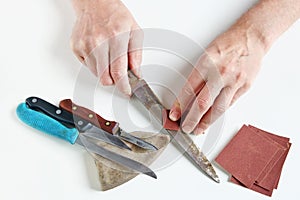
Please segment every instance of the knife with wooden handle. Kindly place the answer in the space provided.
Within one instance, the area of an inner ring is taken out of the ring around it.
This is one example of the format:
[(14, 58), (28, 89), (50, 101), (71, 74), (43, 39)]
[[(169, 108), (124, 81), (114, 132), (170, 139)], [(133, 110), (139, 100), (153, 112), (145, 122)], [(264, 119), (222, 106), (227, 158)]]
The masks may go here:
[(128, 71), (129, 81), (132, 89), (133, 95), (136, 99), (140, 101), (143, 105), (153, 116), (161, 126), (161, 132), (170, 135), (175, 143), (180, 149), (184, 151), (186, 156), (194, 162), (204, 173), (215, 181), (219, 183), (220, 181), (211, 163), (210, 162), (197, 146), (190, 137), (190, 136), (181, 131), (182, 130), (177, 131), (167, 130), (162, 127), (162, 113), (164, 109), (166, 109), (156, 96), (145, 80), (137, 78), (131, 71)]
[(103, 118), (101, 116), (85, 107), (77, 105), (70, 99), (65, 99), (61, 101), (59, 105), (61, 109), (65, 110), (71, 113), (77, 117), (79, 117), (87, 121), (95, 126), (124, 140), (135, 145), (147, 150), (157, 150), (157, 148), (153, 145), (152, 144), (130, 134), (120, 128), (118, 123), (114, 121), (110, 121)]
[(118, 132), (119, 128), (119, 123), (118, 123), (114, 121), (106, 120), (96, 113), (84, 107), (78, 105), (71, 101), (73, 100), (70, 99), (63, 99), (65, 100), (61, 100), (59, 104), (59, 107), (83, 119), (109, 133), (110, 133), (114, 134)]

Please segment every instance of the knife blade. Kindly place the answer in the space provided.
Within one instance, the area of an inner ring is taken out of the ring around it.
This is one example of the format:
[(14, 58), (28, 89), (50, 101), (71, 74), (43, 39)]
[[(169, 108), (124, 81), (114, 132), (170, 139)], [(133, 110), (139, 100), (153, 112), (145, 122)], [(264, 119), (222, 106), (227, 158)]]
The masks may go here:
[(73, 144), (76, 143), (84, 147), (89, 151), (99, 155), (109, 160), (110, 160), (137, 172), (147, 175), (156, 179), (157, 177), (155, 173), (149, 168), (141, 163), (108, 150), (94, 143), (82, 134), (80, 134), (76, 128), (69, 128), (65, 126), (56, 120), (45, 114), (32, 109), (25, 103), (21, 103), (17, 108), (16, 112), (18, 117), (22, 121), (26, 124), (34, 128), (50, 135), (58, 137)]
[(30, 97), (26, 99), (26, 104), (32, 109), (42, 112), (47, 115), (56, 120), (69, 127), (75, 127), (82, 134), (88, 137), (99, 140), (103, 141), (110, 144), (124, 149), (131, 150), (123, 141), (116, 137), (110, 134), (103, 130), (98, 128), (90, 123), (84, 120), (78, 118), (71, 113), (67, 111), (63, 110), (56, 106), (38, 97)]
[[(193, 141), (189, 136), (180, 130), (178, 131), (173, 131), (167, 130), (162, 127), (162, 132), (171, 136), (179, 148), (183, 149), (186, 156), (190, 159), (209, 177), (218, 183), (220, 182), (219, 178), (210, 162)], [(132, 89), (133, 96), (141, 102), (144, 106), (152, 115), (157, 121), (162, 126), (162, 112), (165, 108), (149, 86), (146, 81), (137, 77), (130, 71), (128, 71), (128, 75), (130, 84)]]
[(70, 99), (65, 99), (59, 102), (59, 104), (60, 108), (72, 113), (76, 116), (87, 121), (96, 126), (106, 131), (107, 132), (117, 136), (128, 142), (147, 150), (158, 150), (155, 146), (150, 143), (145, 141), (130, 134), (120, 128), (118, 123), (114, 121), (110, 121), (103, 118), (98, 114), (89, 109), (82, 106), (80, 106), (76, 104)]

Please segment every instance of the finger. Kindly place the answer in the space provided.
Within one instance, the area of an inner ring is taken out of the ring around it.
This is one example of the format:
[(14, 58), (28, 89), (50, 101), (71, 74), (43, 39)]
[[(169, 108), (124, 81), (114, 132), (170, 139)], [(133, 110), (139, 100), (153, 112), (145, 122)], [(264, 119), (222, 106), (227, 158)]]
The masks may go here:
[(214, 101), (220, 93), (223, 87), (220, 79), (216, 80), (212, 80), (208, 81), (206, 85), (203, 87), (193, 103), (192, 106), (183, 122), (182, 129), (185, 133), (191, 133), (195, 128), (204, 114), (206, 113), (213, 103)]
[(83, 44), (84, 43), (75, 44), (71, 39), (70, 44), (70, 46), (73, 52), (76, 57), (82, 64), (86, 65), (85, 61), (85, 57), (87, 56), (84, 50), (85, 48)]
[(131, 51), (128, 56), (129, 60), (128, 64), (129, 68), (137, 77), (141, 78), (141, 72), (140, 68), (142, 61), (142, 50), (134, 50), (136, 51)]
[(100, 83), (104, 86), (114, 85), (113, 84), (114, 82), (110, 74), (110, 72), (109, 67), (106, 67), (101, 73), (100, 79)]
[(89, 54), (91, 49), (89, 44), (85, 36), (89, 34), (89, 28), (87, 28), (91, 26), (91, 18), (89, 14), (84, 14), (79, 17), (78, 18), (74, 26), (71, 37), (70, 42), (70, 46), (78, 60), (83, 64), (87, 66), (85, 59)]
[(130, 87), (128, 78), (127, 73), (127, 62), (128, 64), (127, 54), (121, 56), (117, 59), (111, 63), (110, 68), (110, 72), (114, 82), (119, 90), (120, 91), (126, 95), (130, 96), (131, 94), (131, 87)]
[(76, 50), (74, 47), (73, 51), (76, 57), (82, 64), (86, 65), (84, 57), (80, 51), (76, 48)]
[(169, 118), (174, 121), (177, 121), (182, 115), (189, 106), (195, 99), (197, 94), (202, 88), (205, 84), (206, 75), (205, 71), (199, 71), (198, 69), (194, 68), (191, 73), (188, 79), (171, 108)]
[(196, 127), (194, 131), (194, 134), (197, 135), (201, 134), (213, 123), (230, 107), (230, 103), (237, 89), (233, 89), (230, 87), (226, 87), (222, 89), (222, 90), (214, 102), (214, 103), (205, 114), (204, 114), (199, 123)]
[(129, 37), (120, 36), (119, 38), (114, 38), (112, 44), (111, 42), (110, 51), (110, 73), (117, 88), (124, 94), (130, 96), (131, 94), (131, 88), (129, 84), (128, 75), (127, 77), (128, 61), (128, 45)]
[(96, 76), (97, 76), (97, 68), (96, 59), (91, 50), (92, 46), (90, 43), (91, 42), (84, 42), (83, 40), (79, 40), (76, 44), (73, 42), (70, 44), (73, 51), (78, 60), (84, 65)]
[(93, 53), (95, 58), (96, 58), (97, 70), (97, 75), (100, 79), (101, 84), (104, 85), (111, 85), (113, 84), (113, 80), (110, 74), (109, 67), (109, 52), (108, 41), (104, 41), (94, 49)]
[(132, 70), (135, 75), (141, 78), (140, 65), (141, 67), (142, 60), (142, 56), (143, 42), (144, 36), (143, 31), (139, 28), (136, 29), (131, 31), (128, 49), (129, 53), (128, 54), (128, 59), (129, 69)]
[(234, 104), (238, 98), (239, 98), (245, 93), (249, 90), (250, 86), (249, 84), (245, 84), (245, 85), (238, 89), (234, 95), (230, 104), (230, 106)]
[(89, 70), (97, 77), (98, 74), (97, 69), (96, 59), (93, 54), (91, 54), (84, 59), (86, 61), (84, 61)]

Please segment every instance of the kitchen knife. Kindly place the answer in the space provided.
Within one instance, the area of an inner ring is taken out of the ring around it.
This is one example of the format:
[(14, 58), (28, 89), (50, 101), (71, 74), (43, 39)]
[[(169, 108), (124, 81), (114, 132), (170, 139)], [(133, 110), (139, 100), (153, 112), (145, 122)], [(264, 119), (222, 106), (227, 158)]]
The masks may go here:
[(157, 178), (156, 174), (150, 169), (141, 163), (126, 157), (120, 155), (106, 149), (98, 145), (93, 142), (87, 137), (81, 134), (79, 134), (77, 128), (68, 128), (49, 116), (45, 114), (32, 109), (25, 103), (21, 103), (17, 108), (16, 112), (20, 120), (32, 127), (36, 129), (51, 135), (58, 137), (71, 143), (72, 144), (76, 143), (84, 147), (89, 151), (99, 155), (107, 159), (117, 163), (128, 168), (137, 172), (142, 173), (151, 177)]
[(123, 141), (116, 137), (110, 134), (103, 130), (98, 128), (90, 123), (84, 120), (78, 118), (71, 113), (67, 111), (63, 110), (56, 106), (40, 98), (36, 97), (30, 97), (26, 99), (26, 104), (32, 109), (42, 112), (47, 115), (65, 125), (69, 127), (75, 127), (81, 134), (91, 138), (100, 140), (115, 146), (126, 149), (131, 150)]
[(154, 145), (134, 136), (126, 132), (119, 127), (119, 123), (112, 121), (106, 120), (96, 113), (84, 107), (74, 104), (71, 99), (64, 99), (59, 104), (60, 108), (73, 113), (75, 116), (85, 120), (94, 125), (104, 130), (109, 133), (113, 134), (120, 137), (121, 138), (126, 141), (147, 150), (157, 150), (157, 149)]
[[(162, 132), (170, 135), (178, 146), (185, 151), (185, 155), (190, 159), (207, 175), (215, 181), (219, 183), (220, 181), (211, 163), (196, 145), (190, 137), (186, 134), (180, 130), (176, 131), (167, 130), (162, 127)], [(137, 98), (144, 106), (150, 112), (160, 125), (162, 125), (162, 112), (165, 108), (156, 96), (145, 80), (137, 78), (130, 70), (128, 72), (129, 79), (133, 94), (133, 96)]]

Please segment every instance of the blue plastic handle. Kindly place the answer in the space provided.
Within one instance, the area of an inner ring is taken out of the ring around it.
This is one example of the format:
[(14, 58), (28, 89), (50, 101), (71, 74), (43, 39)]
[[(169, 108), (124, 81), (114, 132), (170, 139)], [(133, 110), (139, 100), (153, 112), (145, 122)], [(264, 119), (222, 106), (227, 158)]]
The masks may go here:
[(68, 128), (52, 118), (44, 114), (34, 110), (30, 109), (26, 104), (27, 103), (21, 103), (17, 108), (16, 112), (18, 117), (22, 121), (26, 124), (36, 129), (51, 135), (58, 137), (71, 143), (72, 144), (74, 144), (79, 134), (76, 128)]

